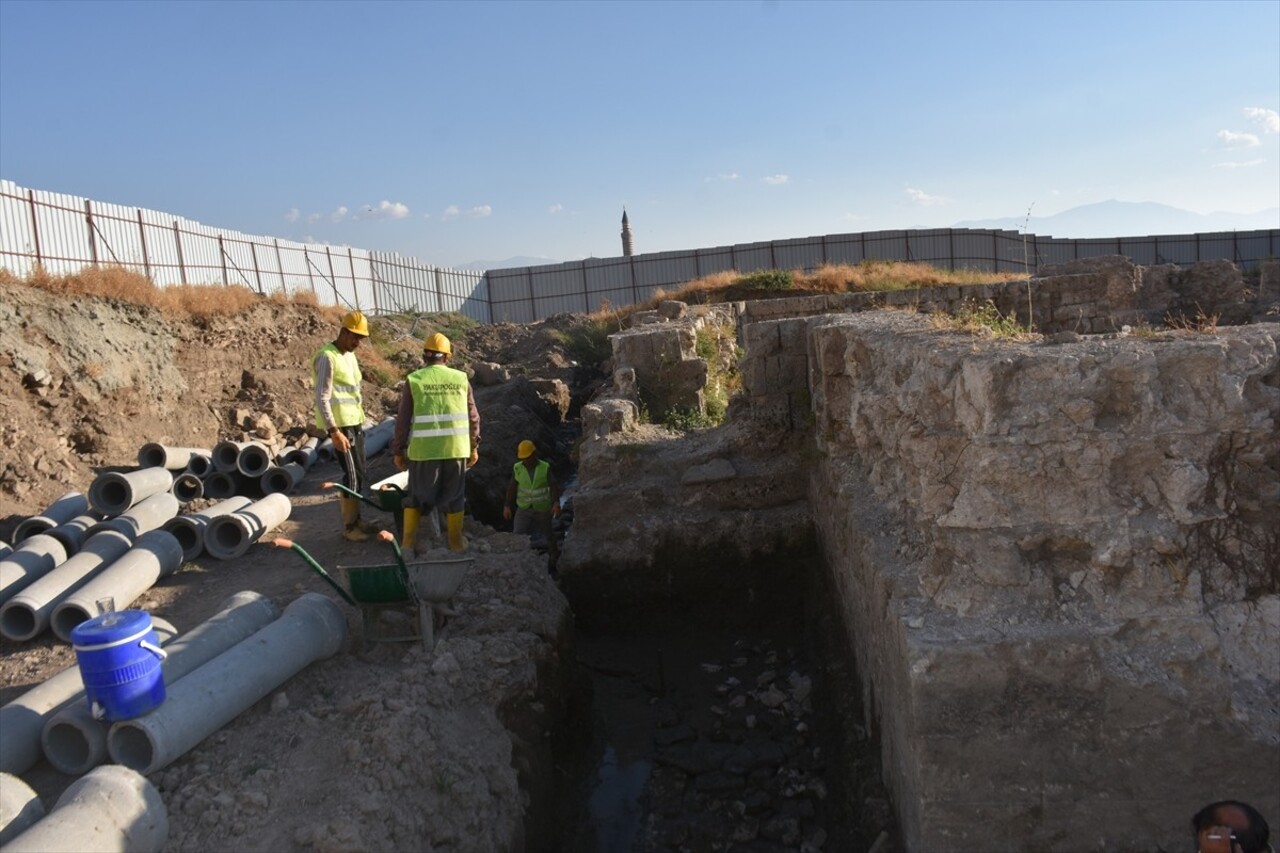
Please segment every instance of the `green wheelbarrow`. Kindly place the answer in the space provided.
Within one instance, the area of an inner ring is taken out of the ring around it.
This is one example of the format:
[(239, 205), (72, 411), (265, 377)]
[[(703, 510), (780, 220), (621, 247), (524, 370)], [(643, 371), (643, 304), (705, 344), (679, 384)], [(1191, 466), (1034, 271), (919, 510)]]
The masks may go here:
[(392, 513), (397, 538), (403, 534), (403, 501), (406, 496), (407, 474), (403, 477), (404, 483), (399, 482), (402, 478), (393, 476), (374, 485), (371, 491), (371, 497), (367, 497), (360, 493), (336, 482), (324, 482), (321, 489), (335, 489), (376, 509)]
[[(467, 571), (475, 561), (472, 557), (405, 562), (396, 537), (384, 530), (377, 537), (390, 545), (393, 561), (376, 565), (338, 566), (336, 572), (341, 580), (335, 579), (299, 544), (286, 538), (271, 539), (272, 546), (292, 549), (349, 604), (361, 610), (365, 642), (400, 642), (420, 639), (428, 652), (434, 648), (437, 624), (442, 628), (448, 616), (456, 615), (450, 604)], [(373, 630), (384, 609), (416, 609), (418, 617), (418, 633), (383, 636)]]

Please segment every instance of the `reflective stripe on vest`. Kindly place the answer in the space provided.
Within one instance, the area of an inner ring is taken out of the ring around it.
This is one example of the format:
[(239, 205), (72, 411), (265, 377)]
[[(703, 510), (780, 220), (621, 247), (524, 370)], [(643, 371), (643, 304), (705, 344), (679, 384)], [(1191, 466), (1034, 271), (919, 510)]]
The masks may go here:
[[(336, 427), (361, 426), (365, 419), (361, 396), (362, 375), (354, 352), (344, 354), (331, 341), (317, 353), (316, 358), (327, 357), (331, 363), (332, 383), (331, 388), (330, 405)], [(317, 407), (316, 416), (316, 427), (323, 430), (327, 427)], [(316, 380), (315, 359), (312, 361), (312, 381), (314, 386)]]
[(531, 475), (526, 465), (522, 461), (514, 464), (513, 473), (517, 486), (517, 507), (522, 509), (547, 510), (551, 508), (550, 490), (548, 482), (549, 462), (540, 459)]
[(471, 452), (468, 410), (468, 379), (464, 372), (441, 365), (433, 365), (411, 373), (407, 378), (413, 401), (414, 414), (407, 451), (410, 460), (418, 461), (468, 458)]

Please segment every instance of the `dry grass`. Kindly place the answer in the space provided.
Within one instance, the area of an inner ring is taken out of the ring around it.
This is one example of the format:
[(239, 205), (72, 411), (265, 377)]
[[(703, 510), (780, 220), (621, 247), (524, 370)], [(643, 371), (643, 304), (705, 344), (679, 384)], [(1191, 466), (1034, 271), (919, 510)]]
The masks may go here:
[[(905, 290), (932, 286), (965, 285), (1024, 280), (1026, 275), (1018, 273), (995, 273), (972, 269), (948, 270), (923, 263), (867, 260), (859, 264), (827, 264), (807, 273), (798, 269), (792, 271), (793, 284), (789, 289), (798, 294), (821, 292), (832, 293)], [(671, 291), (659, 289), (648, 303), (615, 312), (622, 316), (631, 311), (655, 307), (666, 298), (692, 303), (709, 303), (737, 297), (729, 296), (734, 288), (743, 282), (744, 274), (730, 270), (710, 274), (688, 282)]]
[[(264, 297), (241, 285), (198, 284), (158, 286), (142, 274), (116, 266), (85, 267), (76, 273), (57, 276), (38, 268), (24, 278), (18, 278), (0, 268), (0, 285), (18, 283), (65, 296), (87, 296), (111, 299), (155, 308), (168, 318), (233, 316), (262, 301)], [(299, 291), (293, 294), (274, 293), (269, 298), (276, 302), (317, 306), (317, 300), (311, 292)]]

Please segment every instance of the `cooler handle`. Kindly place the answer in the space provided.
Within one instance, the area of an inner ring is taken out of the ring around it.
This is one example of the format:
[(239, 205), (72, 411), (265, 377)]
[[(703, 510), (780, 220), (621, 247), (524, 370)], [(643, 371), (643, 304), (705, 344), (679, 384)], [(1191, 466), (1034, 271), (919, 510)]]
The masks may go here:
[(155, 654), (160, 660), (165, 660), (168, 656), (168, 652), (161, 648), (144, 640), (139, 642), (140, 647)]

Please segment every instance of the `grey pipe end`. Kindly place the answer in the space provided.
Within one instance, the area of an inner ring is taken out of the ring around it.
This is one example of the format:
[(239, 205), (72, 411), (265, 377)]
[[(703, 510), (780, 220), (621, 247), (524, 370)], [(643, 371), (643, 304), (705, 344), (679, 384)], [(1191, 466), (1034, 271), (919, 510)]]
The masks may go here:
[(264, 445), (256, 442), (249, 442), (242, 447), (237, 457), (236, 467), (239, 472), (250, 478), (260, 477), (270, 469), (272, 462), (270, 453)]
[(182, 503), (189, 503), (202, 497), (204, 490), (203, 481), (196, 475), (189, 473), (182, 473), (175, 478), (171, 493)]

